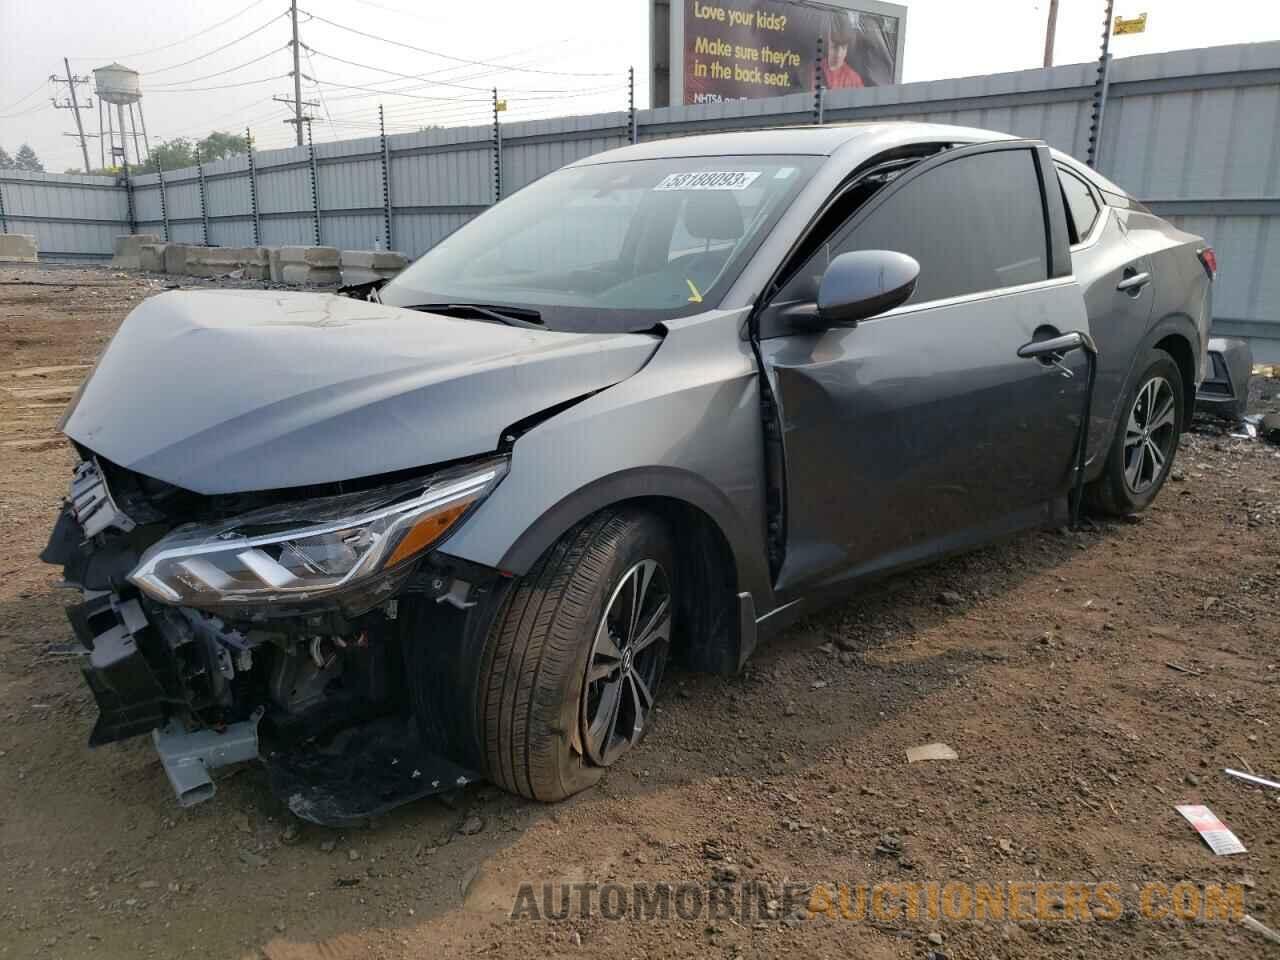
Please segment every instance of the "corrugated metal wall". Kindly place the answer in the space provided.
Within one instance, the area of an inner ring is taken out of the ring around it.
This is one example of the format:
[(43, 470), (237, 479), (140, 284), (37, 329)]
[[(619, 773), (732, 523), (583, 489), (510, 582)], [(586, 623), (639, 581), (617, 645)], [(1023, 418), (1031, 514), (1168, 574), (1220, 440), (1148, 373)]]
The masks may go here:
[(3, 213), (0, 231), (35, 235), (40, 251), (63, 251), (72, 256), (101, 256), (103, 252), (110, 253), (113, 237), (128, 230), (127, 194), (111, 177), (45, 174), (3, 169), (0, 173), (0, 209)]
[[(1114, 61), (1099, 169), (1174, 222), (1209, 239), (1218, 250), (1221, 271), (1215, 299), (1216, 327), (1225, 332), (1280, 340), (1280, 134), (1280, 42), (1181, 51)], [(917, 119), (989, 128), (1043, 140), (1080, 158), (1087, 154), (1095, 64), (1081, 64), (987, 76), (826, 93), (826, 120)], [(315, 145), (313, 162), (306, 146), (255, 153), (259, 244), (313, 244), (318, 216), (321, 243), (348, 249), (370, 249), (384, 233), (382, 146), (378, 137)], [(417, 257), (494, 201), (494, 153), (490, 126), (391, 135), (387, 140), (393, 248)], [(114, 235), (128, 231), (129, 203), (125, 190), (106, 178), (27, 174), (4, 171), (0, 180), (7, 230), (35, 234), (45, 256), (107, 256)], [(137, 232), (165, 235), (182, 242), (245, 246), (255, 242), (248, 160), (239, 157), (164, 174), (164, 204), (156, 174), (134, 179), (132, 197)], [(627, 143), (625, 112), (502, 125), (501, 189), (505, 196), (568, 162)], [(640, 111), (636, 121), (641, 140), (813, 122), (813, 95), (797, 94), (785, 97)]]

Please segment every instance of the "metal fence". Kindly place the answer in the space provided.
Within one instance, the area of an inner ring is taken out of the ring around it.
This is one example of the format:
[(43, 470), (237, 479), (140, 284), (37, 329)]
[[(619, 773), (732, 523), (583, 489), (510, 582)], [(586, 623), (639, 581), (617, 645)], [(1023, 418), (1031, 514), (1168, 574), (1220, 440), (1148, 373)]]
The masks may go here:
[[(633, 132), (627, 111), (502, 125), (497, 138), (493, 126), (445, 129), (269, 150), (182, 170), (135, 177), (127, 189), (108, 178), (0, 172), (0, 229), (35, 234), (44, 257), (109, 256), (112, 236), (132, 230), (190, 243), (235, 246), (321, 243), (348, 249), (390, 247), (416, 257), (489, 204), (566, 163), (629, 142)], [(1280, 42), (1189, 50), (1117, 60), (1111, 65), (1105, 127), (1099, 149), (1099, 169), (1177, 224), (1206, 237), (1218, 250), (1221, 273), (1215, 296), (1216, 330), (1258, 338), (1262, 352), (1280, 349), (1280, 151)], [(1088, 153), (1096, 65), (1091, 63), (935, 82), (825, 92), (821, 111), (826, 122), (889, 119), (915, 119), (983, 127), (1040, 139), (1083, 159)], [(634, 133), (641, 141), (700, 133), (809, 123), (815, 120), (815, 97), (805, 92), (784, 97), (636, 111)]]

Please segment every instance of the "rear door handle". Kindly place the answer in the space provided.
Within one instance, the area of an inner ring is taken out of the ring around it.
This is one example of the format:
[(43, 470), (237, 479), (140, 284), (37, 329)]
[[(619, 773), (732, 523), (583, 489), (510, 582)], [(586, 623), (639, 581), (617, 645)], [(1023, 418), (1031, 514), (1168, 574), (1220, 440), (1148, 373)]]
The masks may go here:
[(1123, 278), (1117, 285), (1116, 290), (1124, 292), (1129, 292), (1135, 295), (1152, 279), (1149, 272), (1138, 272), (1130, 268), (1126, 268)]

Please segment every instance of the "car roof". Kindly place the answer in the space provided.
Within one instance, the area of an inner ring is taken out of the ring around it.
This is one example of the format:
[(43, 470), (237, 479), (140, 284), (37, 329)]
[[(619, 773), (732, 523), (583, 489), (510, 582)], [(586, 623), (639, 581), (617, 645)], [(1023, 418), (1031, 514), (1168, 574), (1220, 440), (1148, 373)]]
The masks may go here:
[[(962, 126), (908, 121), (867, 121), (824, 125), (801, 125), (698, 135), (655, 140), (598, 153), (567, 165), (574, 167), (635, 160), (678, 158), (757, 155), (832, 156), (839, 153), (844, 160), (855, 164), (886, 150), (913, 144), (945, 142), (964, 144), (1008, 141), (1020, 138), (1002, 132)], [(1128, 193), (1092, 168), (1058, 149), (1052, 149), (1053, 157), (1089, 180), (1102, 192), (1128, 197)]]
[(745, 155), (796, 155), (827, 156), (863, 145), (871, 153), (901, 145), (932, 141), (967, 143), (991, 142), (1017, 139), (1005, 133), (961, 126), (904, 121), (871, 121), (839, 124), (780, 127), (758, 130), (706, 134), (650, 141), (608, 151), (577, 161), (573, 166), (648, 159)]

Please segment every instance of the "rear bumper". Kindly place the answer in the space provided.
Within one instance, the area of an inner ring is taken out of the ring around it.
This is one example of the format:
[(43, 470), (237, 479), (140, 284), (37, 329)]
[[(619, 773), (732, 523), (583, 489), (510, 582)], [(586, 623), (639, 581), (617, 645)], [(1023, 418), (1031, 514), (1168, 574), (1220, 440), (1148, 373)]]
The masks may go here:
[(1241, 419), (1247, 411), (1249, 382), (1252, 368), (1252, 351), (1248, 341), (1236, 338), (1214, 338), (1209, 339), (1207, 373), (1196, 394), (1195, 411), (1234, 421)]

